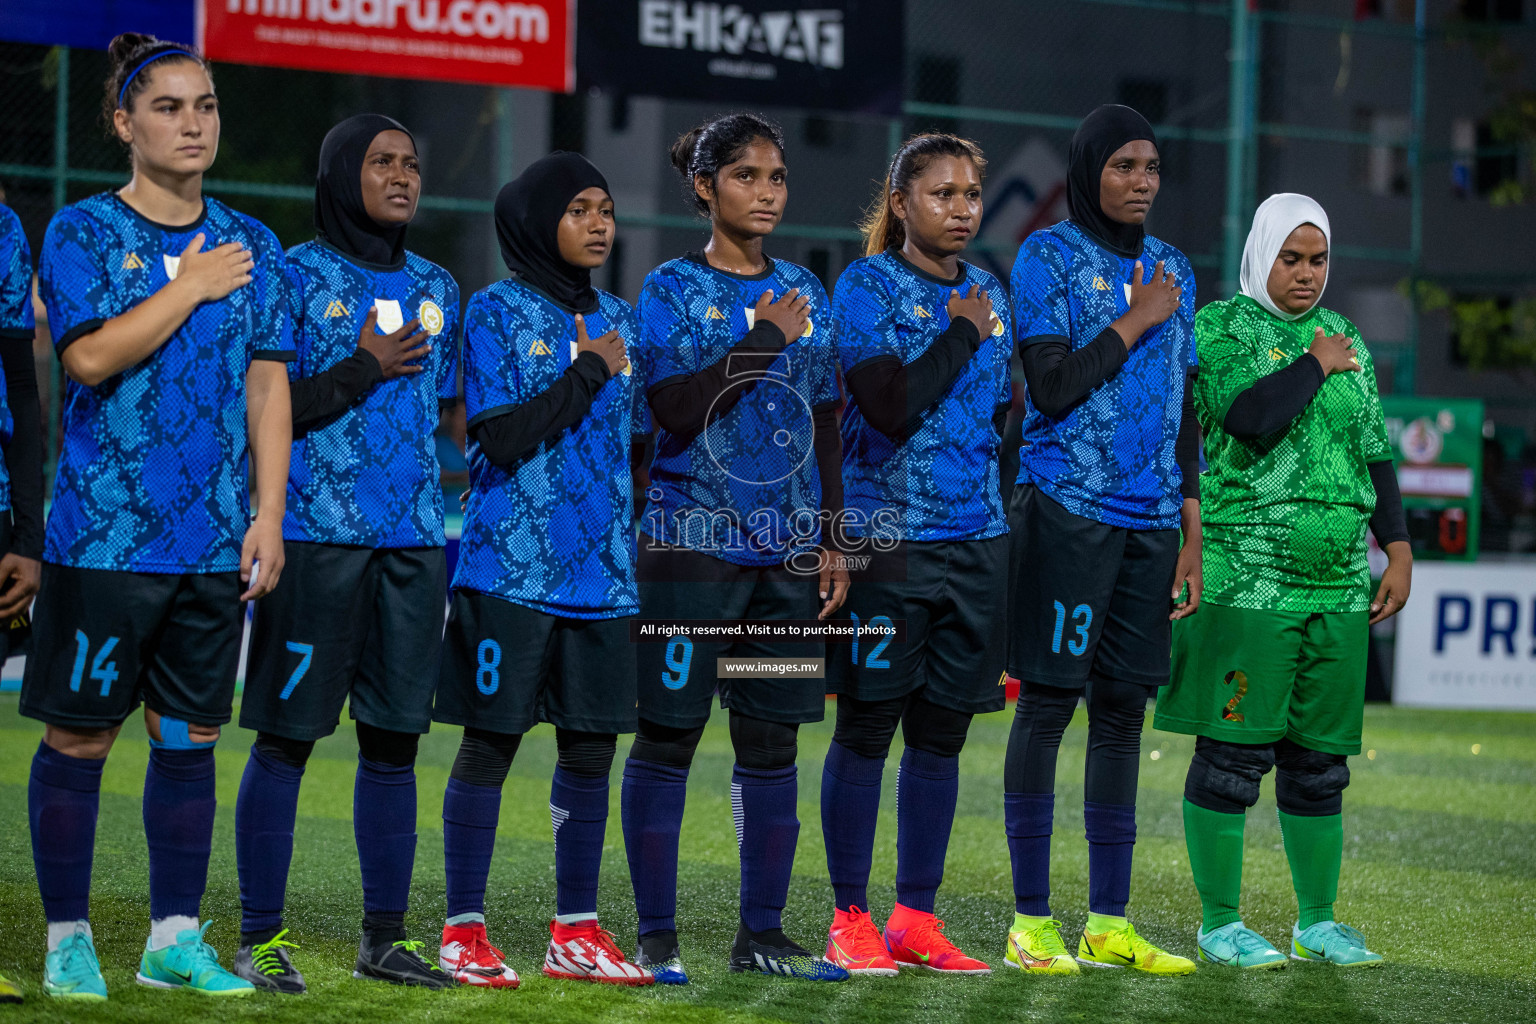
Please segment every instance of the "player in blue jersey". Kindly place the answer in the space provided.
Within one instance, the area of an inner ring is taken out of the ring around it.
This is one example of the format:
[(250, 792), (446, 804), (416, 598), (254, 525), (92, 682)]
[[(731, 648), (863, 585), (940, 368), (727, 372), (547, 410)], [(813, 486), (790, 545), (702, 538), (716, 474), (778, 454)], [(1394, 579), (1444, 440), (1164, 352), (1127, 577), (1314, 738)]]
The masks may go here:
[[(0, 439), (5, 457), (0, 463), (0, 665), (9, 656), (13, 631), (25, 629), (26, 615), (40, 580), (43, 531), (42, 444), (40, 406), (32, 347), (35, 325), (32, 301), (32, 269), (30, 248), (18, 218), (10, 208), (0, 204), (0, 370)], [(0, 976), (0, 1002), (21, 1002), (20, 988)]]
[(614, 205), (604, 176), (580, 154), (557, 152), (535, 162), (497, 195), (494, 218), (503, 259), (513, 276), (475, 293), (466, 310), (464, 366), (471, 488), (455, 574), (434, 720), (465, 727), (443, 804), (447, 913), (439, 964), (463, 984), (513, 988), (519, 979), (486, 934), (485, 895), (504, 783), (523, 735), (542, 720), (555, 726), (558, 755), (549, 796), (555, 847), (556, 910), (542, 971), (549, 977), (646, 986), (653, 975), (629, 961), (598, 921), (596, 902), (617, 736), (635, 729), (635, 656), (628, 621), (637, 612), (630, 450), (645, 428), (639, 375), (630, 364), (625, 343), (639, 334), (631, 306), (592, 285), (591, 271), (606, 262), (614, 240)]
[(195, 51), (146, 36), (128, 33), (113, 39), (105, 105), (112, 134), (129, 148), (133, 177), (122, 187), (61, 209), (48, 228), (41, 257), (41, 289), (59, 358), (69, 379), (63, 399), (63, 441), (46, 532), (43, 573), (20, 710), (48, 726), (32, 764), (29, 794), (33, 851), (49, 931), (44, 991), (59, 997), (102, 999), (107, 995), (92, 941), (88, 901), (102, 766), (124, 720), (142, 702), (151, 746), (142, 801), (149, 856), (151, 930), (136, 976), (141, 985), (223, 995), (250, 994), (252, 985), (221, 968), (199, 922), (215, 813), (214, 745), (231, 712), (242, 631), (242, 602), (263, 597), (276, 586), (284, 565), (282, 532), (291, 430), (286, 362), (293, 358), (278, 242), (265, 226), (202, 194), (203, 176), (216, 155), (221, 124), (211, 76)]
[[(657, 429), (638, 563), (643, 620), (813, 621), (829, 616), (842, 602), (848, 579), (820, 547), (823, 519), (841, 510), (840, 450), (836, 424), (838, 394), (829, 302), (818, 279), (801, 267), (765, 256), (762, 242), (782, 218), (787, 192), (782, 133), (777, 125), (749, 114), (722, 117), (684, 134), (673, 146), (672, 157), (695, 209), (711, 218), (711, 238), (703, 250), (666, 263), (648, 274), (639, 300), (647, 397)], [(623, 827), (642, 934), (638, 962), (651, 966), (664, 983), (685, 983), (675, 922), (678, 843), (688, 772), (717, 691), (728, 712), (735, 755), (732, 798), (741, 862), (740, 925), (730, 956), (731, 970), (843, 981), (848, 974), (785, 937), (781, 924), (797, 837), (795, 756), (798, 725), (824, 717), (824, 686), (819, 679), (767, 674), (782, 666), (763, 666), (740, 678), (717, 678), (717, 658), (787, 659), (819, 656), (822, 646), (770, 638), (722, 642), (673, 632), (639, 646), (639, 729), (623, 773)]]
[[(833, 295), (834, 326), (839, 359), (852, 398), (843, 416), (844, 522), (836, 548), (854, 561), (844, 623), (854, 630), (902, 629), (902, 636), (872, 632), (829, 645), (829, 690), (838, 694), (836, 728), (822, 773), (822, 825), (836, 906), (826, 956), (853, 973), (893, 976), (900, 965), (956, 974), (989, 974), (988, 965), (963, 953), (946, 938), (934, 910), (958, 795), (959, 757), (973, 715), (1003, 708), (1008, 530), (998, 479), (1001, 430), (1011, 403), (1007, 310), (994, 314), (992, 297), (1006, 294), (993, 276), (959, 258), (981, 221), (984, 159), (977, 144), (945, 133), (911, 137), (894, 155), (880, 197), (865, 224), (866, 256), (845, 268)], [(898, 724), (906, 742), (898, 776), (897, 899), (882, 935), (869, 914), (867, 892), (884, 765)]]
[[(1144, 222), (1160, 186), (1156, 137), (1146, 120), (1128, 107), (1106, 104), (1086, 117), (1071, 141), (1068, 176), (1070, 218), (1025, 239), (1012, 271), (1011, 300), (1029, 400), (1017, 483), (1011, 501), (1009, 672), (1022, 681), (1005, 767), (1005, 819), (1013, 865), (1016, 917), (1008, 935), (1007, 963), (1048, 973), (1077, 973), (1078, 965), (1125, 966), (1155, 974), (1187, 974), (1195, 965), (1147, 944), (1125, 917), (1135, 833), (1135, 793), (1146, 703), (1169, 680), (1170, 620), (1195, 612), (1201, 591), (1197, 432), (1190, 406), (1195, 366), (1193, 274), (1183, 253), (1144, 232)], [(1089, 916), (1075, 961), (1067, 952), (1049, 907), (1049, 855), (1056, 762), (1060, 739), (1081, 697), (1086, 697), (1089, 726), (1084, 812), (1089, 851)]]
[(287, 252), (286, 277), (297, 359), (290, 368), (294, 438), (284, 531), (287, 567), (284, 587), (259, 605), (254, 615), (240, 725), (257, 732), (236, 804), (236, 842), (244, 920), (234, 971), (260, 988), (289, 993), (304, 992), (305, 981), (289, 960), (290, 939), (282, 918), (300, 784), (315, 741), (335, 731), (345, 701), (355, 722), (359, 752), (354, 795), (354, 821), (364, 897), (363, 933), (354, 975), (438, 989), (453, 981), (406, 938), (404, 925), (416, 840), (415, 758), (419, 734), (429, 730), (447, 585), (441, 488), (434, 436), (441, 400), (454, 398), (460, 290), (448, 272), (404, 248), (421, 190), (421, 171), (413, 137), (398, 121), (364, 113), (333, 126), (321, 146), (313, 212), (318, 237)]

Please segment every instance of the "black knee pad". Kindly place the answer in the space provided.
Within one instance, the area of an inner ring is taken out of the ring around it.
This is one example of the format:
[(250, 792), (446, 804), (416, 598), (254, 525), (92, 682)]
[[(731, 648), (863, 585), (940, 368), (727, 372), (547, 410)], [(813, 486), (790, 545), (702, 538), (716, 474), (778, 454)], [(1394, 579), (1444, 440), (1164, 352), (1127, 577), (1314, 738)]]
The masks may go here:
[(638, 721), (638, 729), (629, 754), (631, 759), (682, 769), (689, 768), (704, 731), (704, 726), (685, 728), (664, 725), (642, 718)]
[(405, 767), (414, 763), (420, 738), (418, 734), (382, 729), (357, 720), (356, 731), (360, 756), (364, 759), (375, 763), (397, 767)]
[(312, 753), (316, 741), (310, 740), (304, 741), (291, 739), (264, 732), (259, 732), (253, 747), (265, 756), (280, 763), (299, 769), (303, 769)]
[(1202, 736), (1197, 738), (1195, 754), (1186, 778), (1185, 798), (1197, 806), (1223, 813), (1242, 813), (1258, 801), (1261, 778), (1275, 765), (1275, 751), (1272, 745), (1244, 745), (1228, 743)]
[(1276, 799), (1280, 810), (1296, 816), (1326, 816), (1342, 813), (1342, 791), (1349, 785), (1350, 775), (1346, 755), (1332, 754), (1305, 748), (1285, 738), (1275, 745), (1277, 773), (1276, 784)]
[(522, 738), (521, 734), (504, 734), (466, 727), (450, 775), (454, 778), (471, 785), (500, 789), (505, 781)]
[(583, 732), (556, 728), (557, 762), (562, 769), (576, 776), (587, 778), (606, 778), (609, 774), (615, 757), (617, 738), (616, 734)]
[(922, 697), (918, 697), (910, 702), (902, 719), (903, 738), (906, 746), (947, 758), (958, 757), (964, 745), (972, 715), (935, 704)]
[(797, 725), (772, 722), (743, 715), (733, 711), (730, 716), (730, 732), (737, 763), (746, 768), (759, 771), (779, 770), (794, 765), (797, 753)]
[(908, 703), (905, 697), (879, 701), (863, 701), (841, 694), (837, 699), (836, 724), (833, 738), (838, 744), (861, 757), (882, 760), (888, 756), (890, 745)]

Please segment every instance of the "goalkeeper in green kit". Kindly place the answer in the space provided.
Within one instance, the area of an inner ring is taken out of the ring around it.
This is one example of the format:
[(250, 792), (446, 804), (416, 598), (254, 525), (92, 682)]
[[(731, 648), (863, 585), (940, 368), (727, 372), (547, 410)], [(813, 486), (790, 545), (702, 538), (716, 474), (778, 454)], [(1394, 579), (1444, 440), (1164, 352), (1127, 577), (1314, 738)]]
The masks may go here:
[[(1201, 482), (1204, 589), (1200, 614), (1174, 623), (1171, 685), (1158, 698), (1154, 727), (1198, 736), (1183, 803), (1186, 840), (1203, 914), (1197, 944), (1202, 962), (1245, 968), (1281, 967), (1288, 957), (1242, 923), (1239, 911), (1245, 811), (1257, 801), (1262, 776), (1276, 768), (1275, 798), (1300, 914), (1291, 936), (1290, 958), (1357, 967), (1381, 963), (1359, 932), (1333, 917), (1343, 846), (1342, 793), (1350, 780), (1346, 757), (1360, 750), (1369, 626), (1401, 611), (1410, 589), (1412, 557), (1370, 357), (1353, 323), (1319, 305), (1330, 263), (1327, 213), (1308, 196), (1273, 195), (1258, 208), (1243, 254), (1240, 295), (1202, 308), (1194, 322), (1200, 370), (1194, 397), (1210, 467)], [(1390, 558), (1374, 598), (1366, 554), (1367, 524)]]

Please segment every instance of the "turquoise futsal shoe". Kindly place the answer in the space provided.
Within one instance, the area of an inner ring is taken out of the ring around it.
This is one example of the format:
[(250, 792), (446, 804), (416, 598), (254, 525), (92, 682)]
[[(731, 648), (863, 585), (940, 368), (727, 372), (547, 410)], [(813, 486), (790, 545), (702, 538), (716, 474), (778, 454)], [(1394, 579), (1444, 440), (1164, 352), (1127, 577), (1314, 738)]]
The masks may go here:
[(1197, 932), (1198, 957), (1202, 962), (1248, 969), (1272, 969), (1285, 967), (1288, 961), (1285, 954), (1277, 950), (1262, 936), (1237, 921), (1207, 932)]
[(80, 926), (74, 934), (64, 939), (55, 950), (46, 955), (43, 991), (51, 997), (87, 1001), (106, 1001), (107, 991), (91, 936)]
[(1358, 930), (1334, 921), (1316, 923), (1303, 931), (1293, 925), (1292, 959), (1330, 963), (1343, 967), (1367, 967), (1378, 966), (1385, 960), (1382, 956), (1367, 949), (1362, 935)]
[(200, 928), (180, 931), (175, 944), (158, 950), (145, 949), (136, 978), (138, 983), (148, 987), (164, 989), (186, 989), (208, 996), (235, 997), (248, 995), (254, 991), (252, 984), (226, 970), (218, 963), (216, 950), (204, 941), (203, 937), (212, 921), (204, 922)]

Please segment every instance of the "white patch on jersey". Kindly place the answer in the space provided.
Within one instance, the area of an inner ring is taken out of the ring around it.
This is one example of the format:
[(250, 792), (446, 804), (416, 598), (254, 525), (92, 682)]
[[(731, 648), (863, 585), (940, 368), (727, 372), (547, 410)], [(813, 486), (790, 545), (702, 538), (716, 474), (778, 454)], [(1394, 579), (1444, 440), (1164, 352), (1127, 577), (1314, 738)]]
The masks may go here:
[(379, 332), (389, 334), (399, 330), (404, 324), (402, 311), (399, 302), (395, 300), (376, 298), (373, 303), (377, 311), (376, 327)]
[[(755, 309), (748, 307), (744, 307), (745, 318), (748, 329), (752, 329), (755, 324)], [(810, 337), (813, 332), (813, 322), (808, 318), (805, 329), (802, 333), (801, 337)]]
[(1129, 304), (1131, 297), (1131, 284), (1128, 282), (1123, 285), (1124, 294), (1127, 304)]
[(163, 255), (163, 263), (168, 279), (174, 281), (177, 277), (179, 272), (180, 256)]

